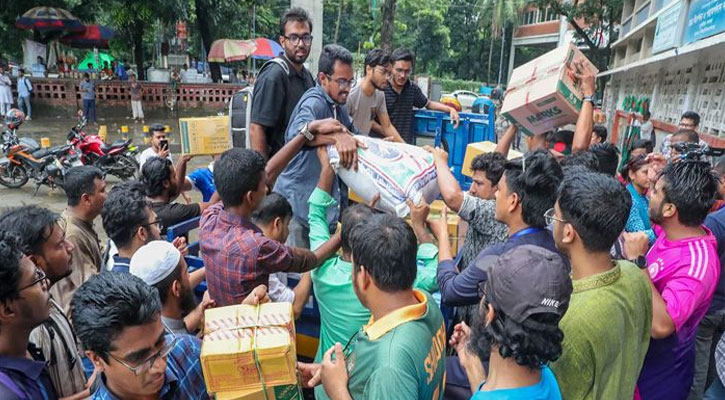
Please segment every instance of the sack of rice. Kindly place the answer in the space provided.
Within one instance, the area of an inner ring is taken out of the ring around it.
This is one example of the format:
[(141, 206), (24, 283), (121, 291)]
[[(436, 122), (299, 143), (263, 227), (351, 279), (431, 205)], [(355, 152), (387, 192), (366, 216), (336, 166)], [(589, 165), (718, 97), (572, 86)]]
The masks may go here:
[(439, 196), (436, 171), (432, 156), (422, 148), (402, 143), (387, 142), (379, 139), (362, 136), (355, 136), (358, 140), (366, 144), (368, 148), (358, 148), (358, 170), (343, 168), (340, 164), (340, 158), (334, 146), (328, 146), (327, 152), (332, 166), (337, 174), (350, 189), (356, 193), (367, 203), (371, 202), (376, 193), (380, 193), (380, 200), (377, 205), (379, 209), (393, 212), (400, 217), (405, 217), (410, 212), (405, 199), (410, 199), (417, 204), (423, 197), (429, 205)]

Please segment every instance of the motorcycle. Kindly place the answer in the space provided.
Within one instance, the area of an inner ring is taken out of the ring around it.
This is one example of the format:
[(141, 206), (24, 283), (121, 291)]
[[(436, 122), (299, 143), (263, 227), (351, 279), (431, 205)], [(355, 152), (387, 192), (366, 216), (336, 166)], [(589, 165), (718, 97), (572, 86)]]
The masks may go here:
[(92, 165), (97, 167), (103, 171), (104, 175), (109, 174), (117, 177), (122, 180), (126, 180), (134, 178), (139, 169), (139, 165), (136, 156), (139, 148), (131, 143), (131, 139), (116, 141), (111, 144), (107, 144), (97, 135), (89, 135), (82, 131), (88, 121), (81, 114), (79, 120), (75, 127), (71, 128), (67, 136), (68, 143), (74, 147), (80, 154), (80, 158), (84, 165)]
[(19, 188), (23, 186), (32, 178), (36, 185), (34, 196), (38, 193), (40, 186), (46, 185), (52, 189), (59, 187), (63, 189), (65, 175), (70, 168), (82, 165), (79, 157), (72, 145), (57, 146), (46, 149), (40, 148), (35, 140), (28, 138), (18, 138), (14, 130), (8, 130), (2, 133), (1, 145), (4, 157), (0, 158), (0, 184), (9, 188)]

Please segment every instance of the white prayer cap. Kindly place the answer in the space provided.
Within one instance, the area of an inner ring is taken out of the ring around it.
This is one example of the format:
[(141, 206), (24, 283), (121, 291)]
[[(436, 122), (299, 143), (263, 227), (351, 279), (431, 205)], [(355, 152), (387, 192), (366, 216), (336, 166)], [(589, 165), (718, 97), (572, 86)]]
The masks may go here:
[(137, 250), (131, 258), (129, 272), (134, 275), (140, 278), (149, 285), (154, 285), (169, 276), (177, 267), (180, 261), (181, 253), (176, 249), (172, 243), (161, 240), (157, 240), (148, 243)]

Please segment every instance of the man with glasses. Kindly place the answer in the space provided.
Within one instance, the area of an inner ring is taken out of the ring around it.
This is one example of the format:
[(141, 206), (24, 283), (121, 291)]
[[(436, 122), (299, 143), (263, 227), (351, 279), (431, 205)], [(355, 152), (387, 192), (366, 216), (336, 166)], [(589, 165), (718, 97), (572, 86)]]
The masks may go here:
[[(26, 206), (8, 210), (0, 218), (0, 227), (17, 235), (21, 240), (25, 253), (36, 266), (47, 276), (49, 288), (72, 273), (71, 260), (74, 247), (66, 238), (65, 228), (59, 216), (47, 209), (35, 206)], [(89, 393), (86, 387), (86, 379), (83, 368), (81, 354), (77, 346), (77, 341), (68, 318), (55, 299), (51, 295), (49, 318), (31, 332), (30, 340), (42, 353), (48, 364), (48, 372), (58, 395), (64, 398), (78, 399), (88, 397)]]
[[(698, 128), (699, 128), (700, 118), (699, 114), (693, 111), (688, 111), (683, 113), (678, 125), (679, 130), (691, 130), (697, 132)], [(667, 135), (663, 141), (660, 148), (660, 152), (664, 155), (666, 160), (670, 160), (672, 151), (673, 138), (677, 133)], [(698, 139), (699, 146), (708, 146), (705, 142), (700, 139)]]
[(136, 276), (125, 273), (106, 273), (95, 276), (78, 289), (71, 303), (72, 313), (77, 335), (94, 365), (100, 372), (98, 388), (91, 399), (128, 399), (151, 398), (178, 399), (208, 399), (201, 366), (200, 357), (201, 343), (199, 339), (190, 335), (175, 336), (164, 329), (161, 317), (161, 302), (157, 289), (148, 285)]
[(557, 248), (571, 260), (573, 291), (569, 307), (559, 325), (564, 335), (562, 355), (550, 366), (558, 379), (563, 399), (626, 399), (632, 396), (648, 348), (652, 318), (652, 295), (647, 278), (633, 263), (626, 261), (613, 261), (609, 251), (626, 225), (632, 201), (630, 195), (616, 179), (596, 172), (577, 171), (566, 175), (561, 185), (555, 207), (546, 212), (547, 224), (553, 226), (553, 235)]
[(284, 49), (283, 54), (265, 64), (259, 73), (253, 89), (250, 131), (251, 148), (258, 151), (269, 159), (285, 145), (285, 134), (292, 112), (305, 91), (313, 87), (314, 83), (312, 75), (303, 65), (309, 55), (312, 42), (312, 23), (305, 10), (295, 7), (287, 11), (281, 18), (279, 41)]
[[(413, 107), (422, 108), (448, 113), (457, 129), (459, 121), (459, 116), (456, 110), (439, 102), (429, 100), (417, 85), (411, 82), (409, 78), (413, 70), (414, 55), (409, 49), (399, 48), (392, 52), (391, 59), (393, 63), (392, 72), (390, 83), (385, 89), (386, 106), (392, 124), (403, 139), (410, 144), (415, 144), (414, 132), (412, 127), (414, 114)], [(379, 124), (373, 124), (373, 131), (384, 136), (385, 132)]]
[[(305, 148), (297, 152), (278, 178), (274, 187), (274, 191), (284, 196), (292, 206), (294, 216), (290, 222), (288, 245), (309, 249), (308, 200), (316, 185), (322, 169), (314, 147), (324, 145), (334, 145), (340, 155), (342, 167), (348, 169), (357, 167), (357, 151), (358, 143), (350, 133), (358, 133), (345, 107), (351, 89), (354, 84), (352, 62), (352, 54), (346, 49), (338, 45), (326, 45), (322, 51), (319, 61), (318, 84), (304, 94), (295, 108), (291, 116), (285, 139), (289, 143), (299, 136), (303, 136), (307, 139)], [(343, 208), (347, 203), (347, 187), (336, 178), (331, 193)], [(334, 208), (330, 211), (328, 222), (335, 225), (339, 219), (340, 208)]]
[(52, 383), (42, 352), (29, 342), (30, 333), (42, 323), (49, 318), (50, 306), (49, 282), (44, 272), (34, 265), (30, 257), (23, 255), (21, 239), (13, 233), (0, 230), (0, 295), (0, 399), (57, 399), (58, 395)]
[(390, 56), (381, 49), (373, 49), (366, 54), (364, 65), (365, 77), (351, 91), (346, 105), (355, 126), (363, 135), (370, 135), (373, 120), (377, 119), (382, 128), (385, 137), (396, 142), (404, 142), (391, 122), (385, 102), (385, 95), (383, 91), (388, 85), (388, 80), (391, 74), (391, 67)]

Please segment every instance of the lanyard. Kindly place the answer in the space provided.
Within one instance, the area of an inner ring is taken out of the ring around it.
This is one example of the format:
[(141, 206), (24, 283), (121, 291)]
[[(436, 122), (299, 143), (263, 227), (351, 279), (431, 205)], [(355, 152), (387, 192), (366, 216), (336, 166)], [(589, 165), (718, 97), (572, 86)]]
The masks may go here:
[(542, 230), (541, 228), (533, 227), (529, 227), (519, 231), (513, 235), (512, 235), (510, 239), (514, 239), (525, 235), (541, 231)]

